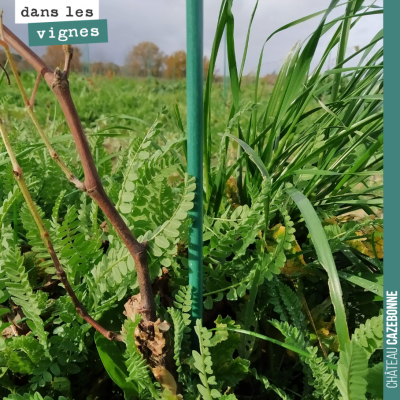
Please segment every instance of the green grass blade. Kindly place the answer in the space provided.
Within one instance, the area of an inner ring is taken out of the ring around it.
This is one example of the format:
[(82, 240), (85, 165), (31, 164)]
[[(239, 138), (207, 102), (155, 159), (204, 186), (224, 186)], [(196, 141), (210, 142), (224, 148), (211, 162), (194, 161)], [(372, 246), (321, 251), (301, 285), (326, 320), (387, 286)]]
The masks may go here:
[(326, 149), (331, 148), (339, 143), (346, 137), (352, 133), (373, 122), (381, 118), (382, 118), (383, 112), (379, 112), (364, 119), (360, 121), (326, 141), (325, 144), (318, 149), (312, 152), (306, 156), (300, 161), (295, 161), (291, 162), (287, 168), (287, 172), (282, 176), (275, 182), (274, 181), (274, 186), (278, 186), (290, 176), (291, 172), (299, 169), (305, 165), (311, 160), (319, 155), (323, 151)]
[[(238, 74), (237, 69), (235, 49), (234, 38), (234, 19), (231, 8), (233, 0), (228, 0), (227, 15), (227, 21), (226, 25), (227, 33), (226, 37), (227, 39), (227, 51), (229, 70), (229, 74), (230, 78), (232, 95), (234, 103), (235, 109), (239, 111), (240, 94), (240, 90)], [(233, 115), (235, 111), (231, 110), (231, 114)]]
[(294, 99), (300, 89), (301, 88), (310, 68), (311, 61), (315, 53), (326, 19), (331, 11), (334, 9), (338, 2), (338, 0), (332, 0), (321, 21), (318, 27), (311, 37), (304, 48), (299, 58), (291, 78), (291, 84), (287, 91), (284, 102), (282, 106), (284, 110)]
[[(380, 283), (369, 280), (362, 277), (344, 272), (338, 271), (339, 277), (348, 281), (369, 291), (383, 297), (383, 287), (382, 282)], [(374, 275), (370, 278), (377, 280), (380, 278), (383, 278), (383, 275), (379, 275), (371, 274)], [(383, 279), (380, 280), (383, 281)]]
[(250, 35), (252, 25), (256, 11), (258, 6), (259, 0), (257, 0), (251, 16), (248, 28), (245, 45), (243, 54), (241, 66), (239, 76), (239, 84), (241, 81), (242, 77), (246, 59), (247, 55), (248, 46)]
[(261, 159), (251, 147), (243, 141), (236, 137), (231, 134), (228, 133), (225, 135), (237, 142), (249, 156), (250, 158), (256, 165), (260, 171), (264, 179), (269, 179), (269, 175), (267, 170)]
[(204, 99), (203, 130), (204, 130), (203, 139), (203, 143), (204, 155), (203, 159), (204, 163), (204, 182), (206, 190), (206, 201), (210, 198), (212, 189), (211, 176), (211, 167), (210, 163), (211, 157), (211, 143), (212, 145), (211, 133), (209, 126), (211, 110), (211, 93), (216, 60), (227, 20), (227, 8), (228, 4), (227, 0), (223, 0), (221, 6), (217, 26), (211, 53), (208, 72), (205, 86)]
[(139, 397), (140, 393), (139, 388), (131, 381), (127, 381), (129, 376), (125, 362), (124, 352), (120, 348), (118, 342), (110, 341), (96, 331), (95, 336), (95, 343), (102, 362), (109, 376), (123, 391), (127, 399)]
[[(271, 34), (267, 38), (263, 45), (259, 59), (256, 76), (255, 86), (254, 101), (256, 104), (258, 101), (258, 91), (262, 62), (264, 54), (265, 46), (274, 35), (285, 30), (302, 23), (307, 21), (319, 15), (326, 13), (328, 9), (325, 9), (319, 12), (314, 13), (291, 22), (283, 26), (276, 30)], [(253, 142), (256, 138), (256, 132), (255, 134), (257, 123), (257, 110), (255, 110), (253, 116), (253, 128), (254, 130), (252, 140)], [(335, 6), (338, 7), (339, 5)]]
[[(337, 64), (341, 64), (345, 57), (350, 29), (351, 23), (351, 17), (354, 13), (356, 4), (354, 1), (349, 0), (347, 5), (346, 10), (345, 16), (349, 17), (342, 22), (342, 26), (338, 50), (337, 59)], [(334, 78), (334, 82), (333, 84), (331, 97), (332, 101), (336, 101), (339, 89), (341, 79), (341, 75), (337, 74)]]
[[(265, 340), (278, 345), (294, 352), (304, 357), (309, 358), (311, 357), (311, 354), (301, 349), (294, 346), (289, 345), (285, 343), (269, 337), (261, 334), (246, 330), (237, 328), (225, 328), (224, 326), (223, 330), (226, 330), (234, 332), (240, 333), (258, 338), (259, 339)], [(218, 328), (214, 328), (210, 330), (214, 330), (218, 331)]]
[(305, 220), (307, 226), (317, 253), (318, 259), (328, 274), (328, 284), (332, 303), (334, 307), (336, 317), (335, 324), (339, 342), (341, 348), (345, 348), (346, 344), (350, 341), (342, 295), (342, 291), (338, 274), (331, 250), (323, 228), (319, 218), (309, 200), (299, 191), (295, 188), (290, 188), (286, 191), (292, 198), (298, 207)]
[[(186, 134), (181, 117), (179, 109), (178, 104), (175, 104), (173, 107), (173, 113), (178, 129), (180, 130), (184, 137), (186, 137)], [(184, 142), (183, 145), (183, 149), (185, 160), (187, 160), (187, 142)]]
[(327, 176), (340, 176), (347, 175), (366, 176), (383, 175), (383, 171), (364, 171), (356, 173), (347, 172), (343, 173), (341, 173), (333, 171), (326, 170), (310, 169), (305, 169), (301, 170), (294, 171), (290, 174), (297, 175), (306, 175)]
[[(377, 140), (373, 145), (369, 147), (367, 151), (359, 158), (357, 160), (354, 164), (348, 171), (348, 173), (354, 173), (365, 164), (365, 162), (371, 158), (375, 153), (377, 151), (381, 148), (382, 148), (383, 142), (383, 134), (384, 133), (380, 134)], [(350, 179), (350, 175), (344, 177), (343, 178), (332, 192), (332, 195), (335, 195), (344, 184)]]

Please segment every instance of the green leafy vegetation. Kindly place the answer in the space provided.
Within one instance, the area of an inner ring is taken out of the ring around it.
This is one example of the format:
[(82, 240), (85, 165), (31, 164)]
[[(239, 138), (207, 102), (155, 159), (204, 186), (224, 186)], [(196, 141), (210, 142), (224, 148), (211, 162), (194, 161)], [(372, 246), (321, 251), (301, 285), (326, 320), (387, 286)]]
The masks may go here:
[[(42, 241), (43, 237), (14, 180), (10, 159), (4, 143), (0, 142), (0, 396), (6, 400), (161, 399), (246, 399), (250, 397), (274, 399), (377, 400), (383, 398), (383, 297), (383, 236), (382, 219), (383, 123), (382, 32), (378, 32), (368, 45), (346, 54), (350, 35), (360, 19), (384, 12), (365, 1), (331, 2), (327, 9), (288, 24), (270, 35), (263, 48), (256, 77), (243, 76), (247, 44), (242, 59), (235, 53), (232, 0), (222, 1), (204, 92), (204, 183), (203, 259), (204, 320), (191, 321), (192, 293), (188, 278), (188, 211), (192, 208), (196, 181), (187, 174), (185, 80), (168, 81), (154, 78), (88, 77), (72, 73), (68, 80), (104, 188), (139, 243), (147, 242), (148, 264), (157, 308), (152, 355), (144, 354), (141, 310), (129, 308), (140, 293), (135, 261), (111, 223), (92, 199), (72, 185), (54, 162), (27, 116), (13, 75), (10, 87), (0, 72), (0, 117), (5, 125), (31, 195), (76, 297), (95, 320), (111, 331), (121, 333), (121, 341), (109, 341), (81, 317), (56, 274), (54, 262)], [(39, 86), (34, 109), (39, 121), (60, 158), (80, 181), (84, 181), (83, 169), (64, 116), (50, 89), (43, 83)], [(316, 30), (302, 43), (296, 44), (286, 58), (273, 87), (259, 77), (264, 52), (271, 37), (311, 18), (320, 19)], [(222, 85), (214, 80), (215, 63), (226, 27), (231, 93), (223, 103)], [(168, 348), (168, 372), (153, 363), (161, 348)], [(29, 91), (36, 78), (28, 71), (20, 74), (24, 87)], [(338, 61), (334, 68), (325, 69), (330, 53)], [(326, 35), (330, 37), (322, 53), (317, 51)], [(332, 21), (331, 10), (341, 10), (341, 16)]]

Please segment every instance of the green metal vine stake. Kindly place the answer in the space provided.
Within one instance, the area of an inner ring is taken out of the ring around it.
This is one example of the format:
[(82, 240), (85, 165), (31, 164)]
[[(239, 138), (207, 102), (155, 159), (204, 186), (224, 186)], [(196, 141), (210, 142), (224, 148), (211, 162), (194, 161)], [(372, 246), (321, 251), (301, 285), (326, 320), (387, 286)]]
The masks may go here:
[(192, 287), (192, 319), (201, 319), (203, 314), (203, 295), (202, 286), (203, 264), (202, 254), (203, 234), (203, 0), (186, 0), (187, 24), (187, 128), (188, 132), (187, 143), (188, 174), (196, 178), (196, 186), (194, 202), (194, 206), (190, 213), (192, 224), (190, 228), (189, 241), (189, 283)]

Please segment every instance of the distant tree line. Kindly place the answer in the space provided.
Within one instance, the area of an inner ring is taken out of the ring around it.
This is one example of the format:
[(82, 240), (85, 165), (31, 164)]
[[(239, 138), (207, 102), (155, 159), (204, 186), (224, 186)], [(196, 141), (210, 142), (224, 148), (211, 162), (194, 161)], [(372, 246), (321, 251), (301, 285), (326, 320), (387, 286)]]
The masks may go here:
[[(150, 76), (169, 79), (179, 79), (186, 78), (186, 53), (183, 49), (168, 55), (161, 51), (155, 43), (146, 41), (136, 44), (126, 58), (124, 66), (120, 66), (112, 62), (95, 62), (90, 64), (90, 72), (94, 75), (104, 75), (110, 78), (116, 75), (121, 75), (141, 77), (146, 77)], [(61, 45), (56, 46), (48, 46), (46, 52), (43, 56), (44, 61), (53, 68), (57, 67), (62, 68), (64, 61), (64, 54)], [(84, 63), (82, 60), (82, 51), (78, 48), (74, 46), (74, 56), (72, 61), (71, 70), (75, 72), (83, 72), (84, 68)], [(31, 68), (20, 56), (14, 55), (20, 71)], [(263, 79), (269, 84), (274, 84), (276, 79), (276, 74), (268, 74)], [(203, 65), (204, 77), (207, 76), (209, 65), (209, 59), (205, 56), (203, 60)], [(5, 54), (0, 49), (0, 64), (4, 65), (6, 58)], [(216, 70), (215, 77), (216, 81), (221, 79)]]

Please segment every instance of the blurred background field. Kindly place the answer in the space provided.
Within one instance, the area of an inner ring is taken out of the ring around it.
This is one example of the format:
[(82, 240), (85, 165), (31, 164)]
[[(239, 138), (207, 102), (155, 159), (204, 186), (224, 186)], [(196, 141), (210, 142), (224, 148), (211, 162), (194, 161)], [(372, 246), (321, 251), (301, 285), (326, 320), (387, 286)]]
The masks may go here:
[[(121, 67), (115, 64), (99, 62), (85, 65), (81, 50), (75, 46), (70, 81), (70, 89), (82, 123), (88, 133), (107, 128), (109, 133), (114, 134), (119, 138), (109, 138), (105, 140), (105, 146), (109, 152), (115, 151), (125, 143), (123, 136), (127, 134), (126, 128), (132, 129), (128, 134), (132, 140), (137, 132), (142, 133), (155, 118), (160, 109), (165, 105), (170, 109), (174, 106), (178, 106), (184, 128), (186, 124), (186, 54), (183, 50), (166, 57), (160, 52), (157, 56), (157, 46), (153, 43), (145, 42), (134, 47), (128, 65)], [(39, 87), (35, 102), (35, 112), (50, 136), (62, 135), (68, 133), (68, 127), (61, 113), (61, 109), (48, 86), (42, 82)], [(211, 125), (215, 144), (219, 144), (218, 134), (225, 129), (232, 103), (229, 78), (215, 71), (212, 95)], [(23, 121), (26, 117), (22, 101), (16, 83), (7, 88), (6, 94), (0, 94), (0, 107), (4, 121), (14, 124), (18, 121)], [(24, 85), (29, 93), (35, 84), (36, 74), (20, 56), (14, 55)], [(61, 46), (49, 46), (43, 58), (52, 68), (63, 67), (63, 52)], [(260, 81), (260, 104), (265, 106), (275, 83), (277, 75), (273, 73), (264, 76)], [(242, 102), (251, 102), (254, 96), (255, 75), (248, 75), (243, 78), (242, 87)], [(166, 119), (166, 134), (169, 138), (174, 137), (179, 130), (171, 112)], [(204, 77), (207, 77), (209, 61), (205, 56), (204, 61)], [(5, 55), (0, 49), (0, 64), (6, 65)], [(154, 58), (162, 59), (155, 67), (153, 63)], [(121, 116), (130, 116), (121, 123)]]

